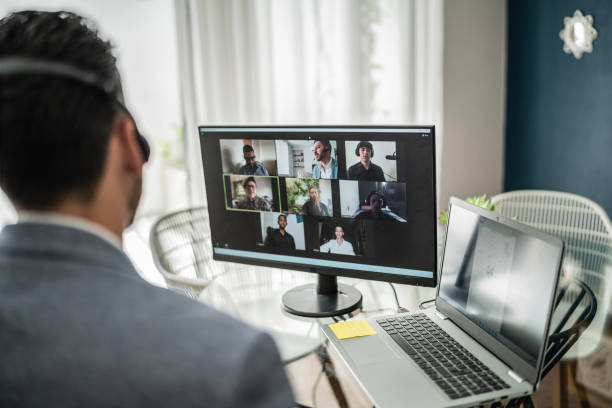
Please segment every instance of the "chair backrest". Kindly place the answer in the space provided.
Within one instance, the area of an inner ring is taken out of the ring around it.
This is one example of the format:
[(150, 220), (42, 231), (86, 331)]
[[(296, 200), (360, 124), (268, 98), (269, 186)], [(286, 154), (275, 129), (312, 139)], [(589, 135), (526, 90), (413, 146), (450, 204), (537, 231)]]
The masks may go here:
[[(544, 377), (577, 341), (581, 335), (589, 326), (593, 320), (597, 310), (597, 301), (594, 294), (587, 285), (576, 279), (565, 280), (559, 287), (559, 291), (555, 300), (555, 310), (559, 310), (561, 302), (567, 303), (568, 307), (564, 309), (558, 321), (552, 326), (548, 341), (544, 362), (542, 377)], [(573, 299), (568, 302), (567, 299)]]
[[(566, 245), (565, 253), (562, 265), (562, 276), (576, 278), (586, 284), (593, 292), (600, 306), (593, 325), (603, 328), (604, 322), (610, 301), (612, 265), (612, 224), (606, 212), (596, 203), (584, 197), (569, 193), (540, 190), (518, 190), (497, 195), (491, 199), (495, 206), (495, 211), (563, 239)], [(568, 296), (567, 301), (573, 300)]]
[(166, 215), (160, 218), (153, 226), (150, 233), (150, 244), (155, 264), (167, 283), (169, 288), (183, 290), (190, 296), (197, 297), (200, 293), (218, 274), (218, 269), (212, 258), (212, 246), (208, 218), (208, 212), (206, 207), (197, 207), (183, 210)]

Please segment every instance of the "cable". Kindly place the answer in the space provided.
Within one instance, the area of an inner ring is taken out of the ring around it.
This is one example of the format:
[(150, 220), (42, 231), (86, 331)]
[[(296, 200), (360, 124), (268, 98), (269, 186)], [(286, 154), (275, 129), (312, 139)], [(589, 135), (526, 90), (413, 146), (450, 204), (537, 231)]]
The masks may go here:
[(314, 408), (316, 408), (317, 404), (316, 403), (316, 391), (321, 378), (324, 372), (324, 369), (322, 369), (318, 375), (313, 385), (313, 387), (311, 392), (311, 396), (313, 407)]
[(430, 300), (421, 301), (423, 302), (419, 303), (419, 310), (423, 310), (424, 309), (423, 306), (424, 305), (427, 303), (430, 303), (435, 301), (437, 299), (428, 299)]
[(393, 284), (389, 282), (389, 284), (391, 287), (393, 291), (396, 304), (397, 307), (396, 312), (399, 313), (404, 313), (409, 312), (409, 310), (405, 308), (400, 306), (398, 296), (395, 288)]

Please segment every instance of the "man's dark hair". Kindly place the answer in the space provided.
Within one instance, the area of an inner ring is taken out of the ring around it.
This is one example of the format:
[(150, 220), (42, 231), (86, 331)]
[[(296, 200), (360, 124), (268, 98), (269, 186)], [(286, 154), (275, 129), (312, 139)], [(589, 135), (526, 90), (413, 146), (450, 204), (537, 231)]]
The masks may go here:
[(368, 205), (370, 204), (370, 200), (372, 196), (376, 195), (378, 198), (382, 200), (382, 205), (383, 209), (387, 204), (387, 200), (385, 196), (381, 191), (378, 191), (374, 190), (376, 191), (371, 191), (367, 196), (365, 200), (365, 204)]
[(369, 150), (371, 154), (371, 157), (374, 157), (374, 152), (372, 143), (368, 141), (360, 141), (356, 147), (355, 151), (355, 155), (358, 156), (359, 156), (359, 151), (361, 148), (365, 148)]
[[(86, 200), (92, 198), (104, 168), (110, 132), (115, 116), (121, 110), (108, 94), (89, 85), (60, 76), (28, 73), (0, 77), (0, 186), (15, 204), (30, 209), (49, 209), (68, 193), (76, 194)], [(24, 57), (64, 63), (92, 73), (102, 80), (115, 84), (115, 91), (120, 90), (121, 85), (110, 43), (101, 39), (88, 20), (69, 12), (51, 12), (23, 11), (10, 14), (0, 21), (0, 57)]]
[(285, 218), (285, 220), (287, 220), (287, 216), (284, 214), (279, 214), (279, 216), (277, 218), (277, 222), (280, 221), (281, 217)]
[(254, 152), (254, 150), (252, 146), (247, 144), (246, 143), (243, 147), (243, 154), (249, 153), (250, 152)]
[(255, 185), (257, 184), (255, 178), (251, 176), (249, 177), (247, 177), (243, 182), (243, 187), (246, 188), (247, 183), (252, 181)]
[(331, 154), (332, 145), (331, 147), (331, 142), (327, 139), (316, 139), (313, 144), (317, 142), (319, 142), (323, 145), (324, 151), (328, 151)]

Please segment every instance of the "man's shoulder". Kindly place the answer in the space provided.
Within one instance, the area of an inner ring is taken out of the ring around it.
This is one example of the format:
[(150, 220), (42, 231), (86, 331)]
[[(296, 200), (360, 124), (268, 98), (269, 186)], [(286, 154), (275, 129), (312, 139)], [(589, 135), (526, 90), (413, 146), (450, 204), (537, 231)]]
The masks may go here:
[(268, 206), (268, 201), (260, 196), (256, 196), (254, 200), (254, 205), (258, 206)]
[(359, 162), (350, 166), (348, 170), (349, 173), (359, 173), (363, 167), (360, 162)]
[[(0, 345), (14, 353), (11, 357), (22, 358), (21, 352), (33, 355), (45, 355), (46, 359), (58, 362), (61, 366), (58, 373), (73, 390), (82, 390), (78, 400), (84, 402), (99, 398), (112, 406), (117, 401), (140, 406), (139, 392), (147, 392), (147, 396), (156, 396), (161, 404), (171, 404), (170, 396), (161, 390), (172, 385), (177, 378), (181, 378), (183, 391), (200, 401), (204, 398), (217, 406), (231, 406), (233, 401), (239, 404), (249, 403), (236, 394), (241, 381), (250, 381), (254, 385), (266, 383), (264, 379), (245, 376), (244, 367), (254, 358), (277, 376), (276, 390), (289, 399), (290, 393), (282, 379), (282, 366), (272, 340), (264, 333), (221, 312), (168, 290), (115, 277), (99, 275), (80, 281), (65, 297), (62, 279), (53, 287), (47, 287), (48, 296), (39, 296), (31, 308), (28, 303), (12, 305), (6, 300), (0, 302), (4, 310), (18, 309), (31, 316), (21, 329), (38, 339), (36, 344), (16, 348), (0, 340)], [(29, 357), (29, 367), (36, 379), (44, 383), (50, 382), (44, 362)], [(93, 376), (100, 376), (95, 390), (89, 390), (79, 376), (84, 371)], [(68, 358), (59, 352), (64, 344), (72, 344)], [(116, 386), (116, 382), (107, 376), (112, 372), (116, 374), (116, 379), (130, 387)], [(16, 334), (9, 331), (6, 339), (15, 338)], [(64, 386), (57, 386), (57, 393), (62, 392)], [(46, 312), (36, 314), (35, 308)]]

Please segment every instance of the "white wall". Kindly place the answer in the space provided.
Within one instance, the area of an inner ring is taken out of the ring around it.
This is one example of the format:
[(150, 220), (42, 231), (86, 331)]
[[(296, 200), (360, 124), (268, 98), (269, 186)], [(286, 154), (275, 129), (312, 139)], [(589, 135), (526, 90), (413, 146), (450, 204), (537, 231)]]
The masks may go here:
[(223, 173), (233, 173), (238, 174), (239, 167), (245, 163), (244, 161), (242, 149), (244, 145), (243, 140), (237, 139), (226, 139), (224, 140), (220, 140), (220, 150), (222, 158), (222, 169)]
[(505, 104), (506, 24), (506, 0), (446, 0), (444, 4), (444, 120), (444, 140), (442, 151), (441, 176), (439, 182), (439, 208), (443, 211), (447, 206), (449, 197), (453, 195), (464, 198), (485, 193), (494, 195), (502, 191), (503, 182)]
[(279, 175), (286, 175), (290, 174), (289, 169), (289, 162), (288, 158), (290, 154), (289, 146), (286, 140), (276, 140), (275, 144), (277, 155), (277, 169)]
[(344, 217), (350, 217), (358, 210), (360, 206), (358, 182), (354, 181), (340, 180), (339, 183), (340, 196), (341, 214)]

